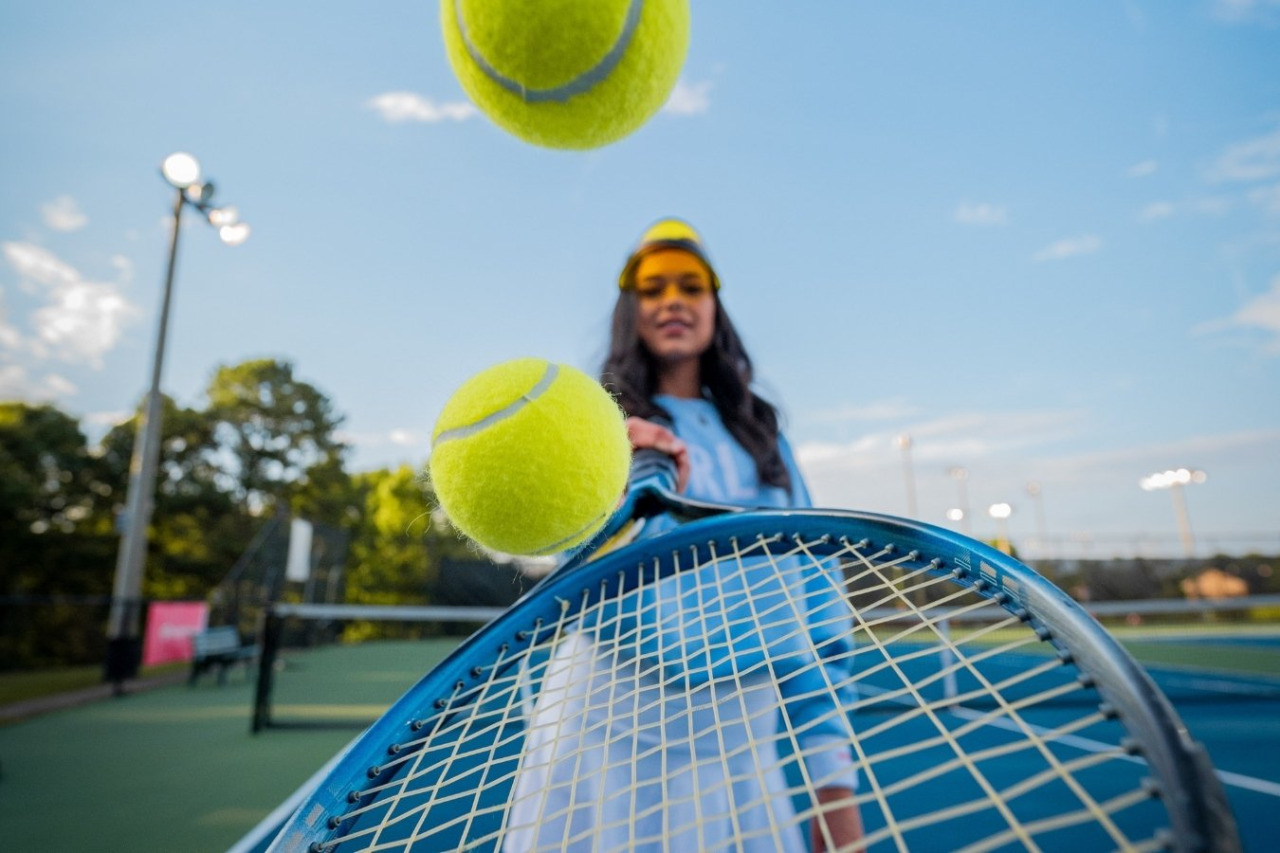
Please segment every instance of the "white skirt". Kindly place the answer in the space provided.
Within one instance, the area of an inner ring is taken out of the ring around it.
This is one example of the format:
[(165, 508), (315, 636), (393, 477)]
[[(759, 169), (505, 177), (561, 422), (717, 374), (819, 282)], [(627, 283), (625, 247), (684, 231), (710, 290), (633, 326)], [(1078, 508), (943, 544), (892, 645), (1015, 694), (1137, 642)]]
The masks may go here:
[(685, 688), (664, 687), (653, 674), (641, 674), (642, 663), (624, 659), (580, 633), (570, 634), (559, 644), (545, 672), (537, 698), (526, 711), (525, 743), (509, 810), (503, 849), (509, 853), (543, 850), (592, 851), (635, 850), (785, 852), (807, 850), (791, 803), (776, 746), (781, 700), (772, 678), (757, 676)]

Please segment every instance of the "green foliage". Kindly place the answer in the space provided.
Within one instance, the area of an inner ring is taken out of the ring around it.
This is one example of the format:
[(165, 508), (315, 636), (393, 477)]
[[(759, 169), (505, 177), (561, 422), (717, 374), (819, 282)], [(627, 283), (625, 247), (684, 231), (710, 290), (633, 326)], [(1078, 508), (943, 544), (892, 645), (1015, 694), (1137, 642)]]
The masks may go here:
[[(357, 475), (354, 482), (362, 497), (346, 582), (346, 601), (353, 603), (384, 604), (432, 604), (432, 594), (439, 581), (441, 560), (452, 558), (475, 558), (469, 546), (448, 524), (433, 514), (435, 502), (421, 475), (406, 465), (394, 470), (381, 470)], [(363, 639), (395, 633), (398, 627), (381, 623), (359, 623), (348, 626), (343, 635), (348, 639)]]
[(297, 379), (289, 362), (262, 359), (218, 368), (206, 391), (210, 407), (206, 413), (220, 445), (233, 461), (223, 469), (237, 499), (257, 512), (270, 512), (278, 503), (306, 497), (313, 479), (331, 482), (336, 469), (340, 470), (347, 448), (334, 434), (343, 419), (326, 396), (310, 384)]
[[(218, 368), (208, 388), (207, 407), (184, 408), (166, 397), (162, 402), (161, 449), (143, 582), (143, 597), (155, 599), (201, 599), (224, 578), (268, 516), (280, 507), (321, 523), (355, 529), (362, 518), (362, 495), (344, 468), (346, 448), (334, 434), (342, 419), (326, 396), (309, 383), (297, 379), (289, 362), (257, 360)], [(90, 448), (75, 418), (49, 405), (0, 402), (0, 574), (0, 668), (100, 660), (105, 609), (86, 600), (68, 601), (68, 596), (104, 597), (111, 593), (120, 539), (114, 522), (125, 503), (138, 419), (133, 418), (109, 430), (97, 448)]]

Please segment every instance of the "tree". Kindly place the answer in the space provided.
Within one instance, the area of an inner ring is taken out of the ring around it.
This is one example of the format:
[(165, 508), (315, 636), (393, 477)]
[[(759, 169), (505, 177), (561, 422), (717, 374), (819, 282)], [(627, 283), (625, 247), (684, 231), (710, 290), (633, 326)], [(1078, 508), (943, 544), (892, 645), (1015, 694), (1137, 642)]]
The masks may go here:
[(49, 405), (2, 403), (0, 407), (0, 669), (102, 659), (102, 632), (96, 618), (106, 612), (90, 603), (110, 591), (116, 539), (111, 530), (110, 489), (102, 480), (100, 461), (91, 453), (75, 419)]
[[(166, 396), (162, 401), (161, 445), (143, 586), (145, 597), (163, 599), (202, 598), (211, 586), (217, 583), (250, 539), (254, 525), (247, 523), (234, 499), (232, 483), (227, 482), (219, 464), (222, 455), (214, 434), (214, 425), (204, 412), (180, 406)], [(133, 418), (112, 428), (101, 442), (101, 456), (103, 471), (117, 498), (116, 511), (123, 510), (138, 419)]]
[(0, 403), (0, 535), (5, 538), (43, 533), (52, 530), (68, 533), (92, 524), (95, 513), (101, 515), (105, 490), (101, 478), (101, 466), (89, 452), (86, 440), (76, 420), (50, 405), (33, 406), (25, 403)]
[[(479, 559), (473, 549), (443, 520), (433, 513), (435, 500), (418, 473), (406, 465), (394, 470), (381, 470), (355, 475), (355, 484), (364, 497), (353, 541), (346, 581), (346, 601), (353, 603), (384, 604), (430, 604), (439, 578), (441, 561), (449, 559)], [(364, 623), (348, 626), (347, 636), (359, 638), (396, 633), (395, 629), (387, 625)]]
[(218, 443), (225, 449), (230, 461), (222, 466), (226, 484), (240, 504), (256, 515), (289, 505), (294, 498), (304, 495), (313, 480), (327, 479), (331, 486), (335, 470), (340, 471), (348, 448), (334, 434), (343, 420), (326, 396), (309, 383), (296, 379), (291, 362), (262, 359), (218, 368), (207, 389), (209, 417)]

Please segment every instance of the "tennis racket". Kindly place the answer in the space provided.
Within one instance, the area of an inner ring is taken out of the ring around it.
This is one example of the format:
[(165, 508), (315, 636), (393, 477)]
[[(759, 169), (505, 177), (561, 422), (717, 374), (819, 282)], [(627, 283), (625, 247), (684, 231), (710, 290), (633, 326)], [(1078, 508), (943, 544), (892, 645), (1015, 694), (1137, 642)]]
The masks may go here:
[[(1026, 566), (987, 545), (923, 523), (866, 513), (818, 510), (750, 511), (684, 500), (672, 492), (672, 468), (661, 454), (640, 452), (627, 498), (602, 534), (423, 678), (356, 740), (281, 830), (273, 851), (778, 850), (1239, 850), (1234, 821), (1210, 763), (1149, 677), (1079, 605)], [(849, 836), (849, 811), (861, 816), (861, 835)]]

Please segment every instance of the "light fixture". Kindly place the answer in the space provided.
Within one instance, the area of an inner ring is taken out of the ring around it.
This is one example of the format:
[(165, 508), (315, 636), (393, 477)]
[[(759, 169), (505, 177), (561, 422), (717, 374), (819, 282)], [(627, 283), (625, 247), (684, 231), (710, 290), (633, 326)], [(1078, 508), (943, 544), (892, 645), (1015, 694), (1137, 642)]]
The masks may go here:
[(238, 246), (247, 240), (251, 232), (250, 226), (245, 223), (238, 222), (221, 226), (218, 231), (220, 239), (226, 244), (232, 246)]
[(166, 157), (161, 166), (161, 171), (166, 180), (177, 189), (185, 189), (199, 181), (201, 172), (199, 163), (193, 156), (184, 152), (177, 152)]

